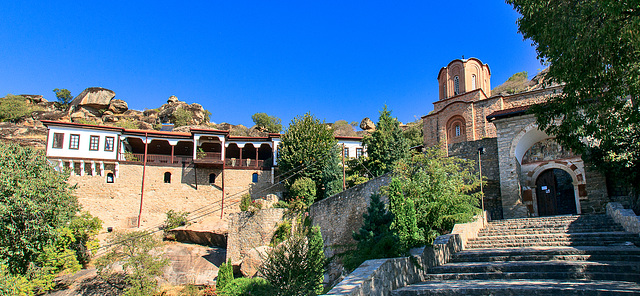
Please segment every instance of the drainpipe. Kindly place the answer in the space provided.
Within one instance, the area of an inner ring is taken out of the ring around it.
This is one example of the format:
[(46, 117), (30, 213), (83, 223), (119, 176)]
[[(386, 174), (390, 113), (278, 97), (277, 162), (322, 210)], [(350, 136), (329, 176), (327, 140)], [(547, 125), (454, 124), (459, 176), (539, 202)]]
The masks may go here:
[(143, 164), (143, 169), (142, 178), (140, 206), (138, 220), (137, 226), (139, 229), (141, 221), (141, 216), (143, 203), (144, 189), (144, 185), (146, 169), (147, 158), (148, 146), (148, 134), (149, 133), (145, 132), (145, 148)]

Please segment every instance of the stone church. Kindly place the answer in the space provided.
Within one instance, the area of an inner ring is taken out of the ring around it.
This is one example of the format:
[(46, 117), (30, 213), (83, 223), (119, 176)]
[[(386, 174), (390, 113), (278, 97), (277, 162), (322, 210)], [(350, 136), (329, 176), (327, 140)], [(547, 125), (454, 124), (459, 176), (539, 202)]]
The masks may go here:
[(527, 112), (530, 106), (546, 101), (549, 97), (561, 93), (563, 86), (534, 83), (524, 91), (512, 94), (491, 94), (491, 72), (489, 66), (476, 58), (453, 60), (438, 72), (439, 98), (434, 104), (434, 110), (423, 118), (424, 147), (439, 145), (450, 155), (480, 161), (482, 174), (486, 181), (484, 205), (493, 219), (603, 212), (608, 198), (605, 179), (576, 155), (557, 144), (553, 138), (537, 127), (534, 115)]

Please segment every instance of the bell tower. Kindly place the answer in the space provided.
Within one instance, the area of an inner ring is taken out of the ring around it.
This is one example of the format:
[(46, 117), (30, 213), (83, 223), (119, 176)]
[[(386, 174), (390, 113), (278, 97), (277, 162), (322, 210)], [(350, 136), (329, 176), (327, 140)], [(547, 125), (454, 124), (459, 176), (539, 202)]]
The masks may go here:
[(440, 70), (437, 78), (439, 85), (439, 100), (443, 100), (479, 89), (485, 93), (486, 97), (491, 97), (490, 74), (489, 66), (476, 58), (470, 58), (468, 59), (457, 59), (452, 61), (445, 67)]

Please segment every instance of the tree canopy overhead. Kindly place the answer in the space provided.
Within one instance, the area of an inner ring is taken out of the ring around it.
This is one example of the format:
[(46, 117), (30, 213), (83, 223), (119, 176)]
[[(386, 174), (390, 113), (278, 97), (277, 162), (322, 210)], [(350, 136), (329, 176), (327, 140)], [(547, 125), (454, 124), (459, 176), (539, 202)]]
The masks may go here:
[(564, 146), (582, 155), (587, 160), (608, 172), (617, 172), (627, 177), (638, 187), (640, 183), (640, 113), (638, 109), (640, 94), (640, 3), (636, 0), (570, 0), (548, 1), (526, 0), (507, 0), (521, 15), (518, 21), (519, 30), (526, 39), (530, 39), (536, 47), (539, 59), (550, 66), (546, 79), (551, 82), (564, 83), (563, 93), (550, 99), (545, 105), (533, 107), (539, 126)]

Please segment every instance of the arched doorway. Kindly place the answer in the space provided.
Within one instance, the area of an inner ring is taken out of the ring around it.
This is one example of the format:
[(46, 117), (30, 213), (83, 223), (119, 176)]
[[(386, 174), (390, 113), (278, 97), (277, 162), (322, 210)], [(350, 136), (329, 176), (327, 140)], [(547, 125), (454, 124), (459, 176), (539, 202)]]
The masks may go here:
[(554, 168), (543, 171), (536, 180), (536, 194), (539, 216), (544, 216), (570, 214), (577, 214), (575, 195), (573, 180), (570, 174), (561, 169)]

